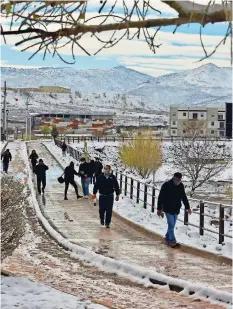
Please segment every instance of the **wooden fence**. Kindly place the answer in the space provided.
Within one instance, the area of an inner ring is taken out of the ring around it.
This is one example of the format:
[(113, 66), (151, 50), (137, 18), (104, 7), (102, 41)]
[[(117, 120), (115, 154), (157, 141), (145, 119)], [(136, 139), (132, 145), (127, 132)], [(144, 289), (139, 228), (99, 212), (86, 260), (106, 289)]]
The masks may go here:
[[(206, 231), (218, 235), (218, 240), (219, 244), (224, 243), (224, 237), (232, 238), (232, 235), (225, 234), (225, 222), (228, 221), (232, 222), (233, 221), (225, 218), (225, 209), (230, 208), (230, 212), (232, 209), (232, 205), (219, 204), (214, 202), (198, 200), (193, 198), (189, 198), (189, 201), (197, 202), (197, 208), (199, 208), (199, 212), (193, 210), (193, 213), (199, 215), (199, 225), (193, 224), (189, 222), (188, 212), (184, 209), (184, 215), (183, 220), (179, 219), (178, 220), (183, 222), (185, 225), (189, 225), (199, 229), (199, 233), (202, 237)], [(127, 175), (114, 170), (114, 174), (119, 182), (121, 192), (124, 196), (128, 196), (130, 199), (135, 200), (136, 203), (142, 202), (144, 209), (150, 208), (152, 213), (154, 213), (156, 207), (155, 203), (157, 197), (159, 193), (159, 189), (152, 185), (146, 184)], [(219, 225), (218, 232), (205, 227), (205, 217), (217, 220)], [(79, 160), (81, 156), (81, 153), (69, 145), (67, 145), (67, 151), (74, 159)], [(205, 213), (205, 206), (208, 205), (219, 209), (219, 216), (217, 217)], [(61, 148), (62, 141), (60, 140), (55, 140), (56, 145)]]

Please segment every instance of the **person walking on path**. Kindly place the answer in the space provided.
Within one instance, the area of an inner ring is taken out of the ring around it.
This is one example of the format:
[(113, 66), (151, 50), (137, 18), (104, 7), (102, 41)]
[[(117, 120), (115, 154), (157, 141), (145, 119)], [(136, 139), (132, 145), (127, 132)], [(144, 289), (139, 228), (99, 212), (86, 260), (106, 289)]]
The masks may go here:
[(91, 175), (91, 172), (90, 163), (87, 163), (85, 158), (81, 158), (81, 163), (79, 167), (79, 173), (81, 176), (81, 181), (84, 197), (84, 198), (88, 198), (89, 194), (89, 187)]
[(185, 207), (185, 211), (188, 211), (189, 215), (192, 213), (185, 191), (183, 183), (181, 181), (182, 177), (182, 173), (176, 172), (172, 179), (164, 183), (161, 188), (158, 198), (157, 211), (158, 216), (162, 216), (164, 211), (167, 219), (168, 228), (167, 232), (165, 236), (165, 244), (169, 246), (174, 247), (179, 246), (176, 240), (174, 232), (175, 226), (181, 207), (181, 200)]
[(114, 200), (114, 192), (115, 190), (116, 196), (115, 200), (117, 201), (119, 200), (120, 190), (118, 182), (116, 178), (112, 173), (111, 175), (111, 167), (110, 165), (106, 165), (104, 169), (104, 173), (99, 176), (96, 180), (96, 182), (94, 186), (92, 198), (96, 200), (96, 195), (99, 190), (99, 211), (100, 221), (101, 225), (105, 225), (107, 229), (111, 227), (110, 226), (112, 216), (112, 212)]
[(37, 176), (37, 184), (38, 194), (41, 195), (41, 182), (42, 184), (42, 192), (44, 195), (44, 191), (46, 186), (46, 171), (49, 169), (48, 166), (45, 165), (42, 159), (39, 159), (39, 164), (36, 165), (35, 169), (35, 173)]
[(90, 161), (90, 167), (89, 165), (91, 177), (90, 178), (90, 184), (94, 183), (94, 179), (95, 169), (95, 161), (93, 160)]
[(103, 166), (98, 157), (96, 157), (95, 166), (95, 182), (96, 180), (102, 173)]
[(68, 189), (70, 183), (74, 188), (76, 193), (77, 199), (79, 199), (83, 197), (78, 193), (78, 189), (77, 185), (74, 180), (74, 175), (80, 176), (79, 175), (75, 170), (74, 167), (74, 162), (70, 162), (70, 165), (66, 167), (64, 172), (65, 188), (64, 200), (68, 200), (67, 195)]
[(35, 172), (35, 168), (37, 163), (37, 159), (39, 158), (35, 150), (32, 150), (31, 155), (30, 153), (29, 159), (31, 160), (31, 164), (32, 166), (33, 172)]
[(62, 151), (62, 156), (65, 157), (66, 156), (67, 146), (64, 140), (61, 147)]
[(1, 155), (1, 159), (3, 164), (3, 171), (6, 173), (8, 173), (9, 163), (12, 159), (12, 156), (9, 150), (10, 149), (6, 149), (6, 151)]

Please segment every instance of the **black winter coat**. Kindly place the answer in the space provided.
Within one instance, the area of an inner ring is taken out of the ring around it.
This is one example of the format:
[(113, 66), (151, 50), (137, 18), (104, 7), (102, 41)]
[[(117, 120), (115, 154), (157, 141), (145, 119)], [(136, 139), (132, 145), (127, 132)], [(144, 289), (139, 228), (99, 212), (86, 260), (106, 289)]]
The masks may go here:
[(120, 196), (120, 190), (118, 182), (115, 176), (111, 174), (108, 178), (103, 174), (101, 174), (97, 179), (97, 180), (94, 186), (93, 193), (94, 194), (95, 194), (99, 191), (100, 194), (105, 195), (109, 195), (114, 193), (114, 190), (118, 196), (119, 194)]
[(171, 179), (163, 184), (160, 191), (158, 199), (157, 210), (162, 210), (166, 213), (179, 215), (181, 206), (182, 206), (181, 201), (184, 203), (185, 209), (190, 209), (190, 207), (185, 191), (183, 183), (181, 183), (177, 186), (173, 183), (173, 179)]
[(88, 176), (86, 177), (92, 177), (93, 175), (91, 169), (91, 164), (86, 162), (82, 163), (81, 163), (79, 167), (79, 174), (80, 174), (82, 179), (86, 178), (83, 176), (86, 175)]
[(12, 156), (10, 152), (4, 152), (1, 156), (1, 161), (3, 158), (3, 162), (8, 163), (10, 163), (8, 162), (12, 160)]
[(29, 155), (29, 159), (30, 159), (32, 163), (36, 163), (38, 158), (38, 155), (35, 153), (31, 153), (30, 157)]
[(65, 169), (64, 174), (64, 178), (65, 182), (73, 182), (74, 180), (74, 175), (80, 176), (78, 175), (80, 174), (76, 172), (75, 169), (74, 169), (69, 166), (68, 165)]
[(101, 162), (97, 161), (95, 163), (95, 172), (94, 170), (95, 175), (100, 175), (102, 172), (103, 166)]
[(46, 171), (50, 168), (44, 164), (37, 164), (35, 168), (35, 171), (34, 171), (38, 178), (42, 179), (46, 178)]
[(61, 148), (64, 153), (67, 149), (67, 145), (66, 144), (62, 144)]

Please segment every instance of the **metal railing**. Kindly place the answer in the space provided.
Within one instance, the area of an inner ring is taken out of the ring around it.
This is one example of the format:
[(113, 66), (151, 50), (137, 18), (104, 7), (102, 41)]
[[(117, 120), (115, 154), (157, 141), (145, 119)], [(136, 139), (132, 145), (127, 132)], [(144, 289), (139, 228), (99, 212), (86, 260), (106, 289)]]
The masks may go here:
[[(229, 221), (231, 222), (233, 221), (225, 218), (225, 209), (229, 207), (231, 212), (232, 208), (232, 205), (220, 204), (208, 201), (193, 199), (195, 198), (189, 198), (189, 202), (190, 201), (198, 203), (199, 212), (193, 210), (193, 213), (199, 215), (199, 225), (194, 224), (189, 222), (188, 210), (184, 210), (183, 220), (177, 219), (185, 224), (183, 225), (189, 225), (199, 229), (199, 233), (202, 237), (206, 231), (218, 235), (218, 243), (220, 244), (224, 243), (224, 237), (232, 238), (232, 235), (225, 234), (225, 222)], [(135, 200), (137, 204), (142, 202), (144, 209), (150, 208), (152, 213), (154, 213), (156, 200), (158, 196), (160, 190), (154, 186), (135, 179), (129, 176), (118, 171), (113, 171), (114, 174), (119, 182), (120, 189), (122, 194), (129, 197), (130, 199)], [(205, 217), (217, 220), (217, 222), (219, 225), (218, 231), (210, 229), (205, 226)], [(67, 145), (67, 151), (74, 159), (79, 160), (81, 156), (80, 152), (69, 145)], [(208, 205), (219, 209), (219, 217), (208, 215), (210, 214), (205, 213), (205, 207)], [(60, 140), (55, 140), (55, 144), (59, 147), (61, 147), (62, 141)]]
[[(68, 144), (76, 142), (78, 143), (82, 141), (94, 141), (103, 142), (101, 141), (108, 142), (121, 142), (132, 141), (136, 139), (132, 137), (125, 137), (107, 136), (103, 137), (95, 136), (88, 136), (82, 135), (84, 136), (73, 136), (59, 137), (60, 140), (66, 140)], [(154, 137), (151, 139), (155, 140), (162, 141), (168, 141), (172, 142), (175, 141), (179, 141), (189, 139), (189, 137), (176, 137), (170, 136), (172, 137)], [(197, 140), (214, 141), (230, 141), (232, 140), (224, 138), (216, 137), (201, 137)]]

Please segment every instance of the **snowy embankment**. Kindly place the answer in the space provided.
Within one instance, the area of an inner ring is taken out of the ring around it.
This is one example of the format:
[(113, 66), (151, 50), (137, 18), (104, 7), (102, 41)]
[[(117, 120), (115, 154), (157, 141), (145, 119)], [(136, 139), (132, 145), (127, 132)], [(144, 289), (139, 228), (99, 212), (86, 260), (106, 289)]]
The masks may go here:
[[(232, 302), (232, 297), (231, 293), (219, 291), (212, 288), (208, 288), (198, 284), (194, 284), (180, 279), (176, 279), (165, 275), (160, 274), (155, 271), (151, 271), (139, 266), (133, 265), (94, 253), (94, 252), (72, 243), (65, 239), (57, 232), (52, 228), (41, 212), (36, 196), (32, 181), (32, 176), (27, 157), (26, 146), (25, 149), (25, 161), (28, 167), (29, 173), (29, 178), (28, 183), (32, 192), (33, 202), (36, 212), (37, 217), (47, 231), (59, 244), (70, 252), (71, 257), (78, 259), (91, 266), (96, 267), (103, 271), (119, 275), (139, 284), (142, 284), (146, 287), (154, 287), (179, 291), (183, 294), (196, 299), (208, 300), (214, 303), (223, 305), (226, 308), (231, 308)], [(62, 159), (61, 150), (52, 143), (44, 143), (47, 148), (57, 159), (64, 168), (71, 160), (75, 161), (68, 156)]]
[(101, 305), (97, 305), (74, 296), (57, 290), (39, 283), (33, 282), (27, 279), (16, 277), (9, 277), (1, 276), (1, 308), (4, 309), (20, 308), (23, 309), (56, 309), (60, 308), (65, 309), (108, 309)]
[[(219, 205), (212, 203), (206, 203), (204, 222), (204, 227), (211, 231), (205, 231), (203, 237), (199, 233), (199, 229), (200, 217), (199, 213), (193, 213), (189, 218), (189, 222), (191, 225), (187, 226), (183, 224), (184, 210), (182, 207), (176, 228), (177, 241), (184, 245), (190, 246), (199, 249), (215, 254), (224, 256), (232, 259), (232, 245), (231, 238), (225, 236), (225, 241), (223, 245), (218, 245), (218, 225), (211, 224), (212, 218), (218, 220), (219, 216)], [(156, 213), (151, 213), (151, 208), (147, 205), (148, 209), (143, 209), (143, 204), (144, 194), (143, 189), (140, 193), (140, 200), (138, 204), (136, 203), (135, 198), (137, 191), (135, 186), (133, 192), (134, 200), (124, 196), (124, 184), (123, 182), (122, 198), (119, 202), (114, 204), (114, 211), (120, 215), (148, 230), (164, 237), (167, 228), (166, 219), (159, 218)], [(91, 159), (97, 156), (103, 158), (103, 164), (109, 164), (115, 168), (119, 162), (119, 156), (118, 149), (115, 147), (119, 146), (119, 142), (88, 142), (88, 153)], [(49, 142), (47, 145), (62, 165), (66, 166), (69, 165), (70, 161), (78, 162), (69, 155), (66, 158), (62, 157), (60, 148)], [(231, 236), (232, 236), (232, 221), (229, 217), (225, 222), (225, 234)], [(82, 153), (84, 144), (83, 142), (79, 144), (69, 144), (73, 147)], [(143, 180), (131, 174), (127, 174), (128, 178), (128, 191), (130, 187), (130, 176), (142, 182)], [(190, 204), (193, 209), (197, 208), (199, 201), (195, 200), (190, 200)], [(148, 187), (148, 203), (151, 203), (152, 188)], [(163, 167), (158, 171), (163, 179), (167, 181), (166, 174), (161, 171), (165, 168)], [(159, 190), (156, 190), (155, 205), (157, 204), (157, 201)], [(76, 177), (76, 181), (80, 184), (81, 182), (79, 177)], [(90, 187), (90, 192), (92, 192), (92, 184)], [(195, 211), (199, 212), (199, 208)], [(104, 153), (99, 151), (103, 151), (104, 147)]]

